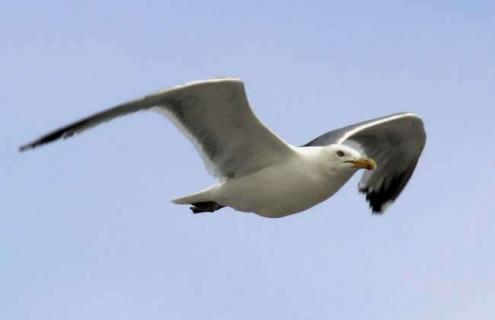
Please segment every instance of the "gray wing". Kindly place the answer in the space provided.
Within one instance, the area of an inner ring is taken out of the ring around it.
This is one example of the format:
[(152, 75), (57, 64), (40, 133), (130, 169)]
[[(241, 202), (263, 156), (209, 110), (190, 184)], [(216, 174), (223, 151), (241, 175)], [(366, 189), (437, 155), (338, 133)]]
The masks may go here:
[(398, 197), (406, 185), (413, 173), (426, 141), (426, 136), (422, 120), (412, 113), (400, 113), (359, 123), (332, 131), (324, 134), (309, 142), (304, 146), (320, 146), (332, 144), (345, 144), (358, 149), (368, 156), (376, 160), (378, 167), (373, 171), (365, 171), (358, 186), (360, 192), (365, 194), (373, 213), (382, 213), (390, 203)]
[(158, 92), (114, 107), (95, 114), (50, 132), (31, 142), (20, 147), (20, 151), (31, 149), (60, 139), (64, 139), (100, 124), (118, 117), (142, 110), (154, 110), (166, 115), (191, 141), (197, 148), (211, 173), (220, 178), (226, 178), (243, 175), (260, 169), (278, 161), (292, 153), (292, 149), (258, 120), (249, 106), (242, 81), (235, 79), (217, 79), (187, 84)]

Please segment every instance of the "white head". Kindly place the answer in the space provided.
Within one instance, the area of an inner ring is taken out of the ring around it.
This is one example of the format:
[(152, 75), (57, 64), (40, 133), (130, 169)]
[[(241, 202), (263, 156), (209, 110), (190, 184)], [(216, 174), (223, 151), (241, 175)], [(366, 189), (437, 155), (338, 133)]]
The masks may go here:
[(376, 162), (372, 159), (367, 157), (358, 151), (354, 149), (347, 146), (336, 144), (332, 144), (324, 147), (323, 151), (325, 155), (325, 161), (329, 161), (335, 169), (344, 169), (354, 171), (357, 169), (361, 169), (374, 170), (377, 166)]

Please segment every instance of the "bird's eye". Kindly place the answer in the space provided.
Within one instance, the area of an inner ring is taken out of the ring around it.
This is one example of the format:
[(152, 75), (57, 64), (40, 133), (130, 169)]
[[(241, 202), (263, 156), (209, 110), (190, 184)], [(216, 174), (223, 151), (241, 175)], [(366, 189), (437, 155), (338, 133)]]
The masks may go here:
[(345, 153), (343, 151), (339, 150), (336, 152), (339, 157), (341, 157), (345, 156)]

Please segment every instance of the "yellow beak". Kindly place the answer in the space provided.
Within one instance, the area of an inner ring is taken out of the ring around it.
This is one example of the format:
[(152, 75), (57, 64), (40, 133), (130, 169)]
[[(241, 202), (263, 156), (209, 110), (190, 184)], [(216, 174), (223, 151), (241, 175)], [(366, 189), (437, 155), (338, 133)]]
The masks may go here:
[(347, 162), (352, 164), (354, 168), (365, 169), (370, 170), (374, 170), (377, 168), (377, 164), (376, 161), (370, 158), (364, 158), (356, 160), (351, 160), (347, 161)]

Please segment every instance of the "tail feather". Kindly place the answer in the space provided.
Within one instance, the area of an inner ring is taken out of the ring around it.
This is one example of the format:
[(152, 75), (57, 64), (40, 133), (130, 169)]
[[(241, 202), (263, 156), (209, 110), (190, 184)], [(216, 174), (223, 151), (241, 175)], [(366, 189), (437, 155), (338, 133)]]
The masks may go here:
[(182, 205), (187, 204), (191, 204), (201, 202), (209, 202), (213, 201), (211, 198), (211, 193), (209, 188), (208, 190), (204, 190), (190, 195), (174, 199), (174, 200), (171, 201), (176, 204), (180, 204)]
[(206, 190), (187, 196), (179, 198), (172, 200), (173, 203), (178, 204), (183, 204), (181, 205), (187, 204), (191, 205), (190, 209), (191, 209), (193, 213), (212, 212), (216, 211), (224, 207), (224, 206), (216, 202), (211, 199), (211, 188)]

